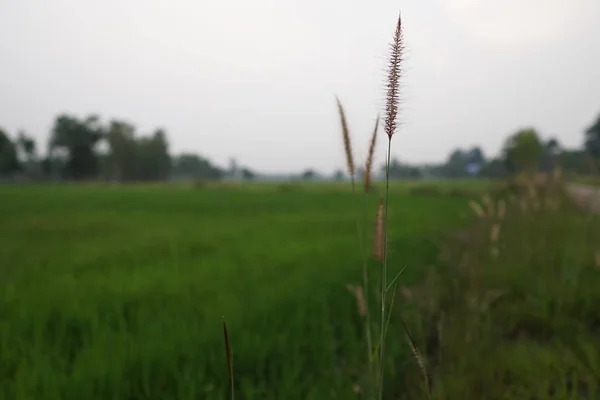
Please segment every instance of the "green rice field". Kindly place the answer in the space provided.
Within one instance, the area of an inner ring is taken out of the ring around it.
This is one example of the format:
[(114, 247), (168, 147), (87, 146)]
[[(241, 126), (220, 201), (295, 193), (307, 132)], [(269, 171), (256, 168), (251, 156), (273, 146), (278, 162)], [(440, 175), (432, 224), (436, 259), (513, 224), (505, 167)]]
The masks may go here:
[[(0, 397), (7, 399), (78, 399), (225, 399), (228, 381), (221, 320), (226, 317), (232, 342), (237, 394), (240, 399), (311, 399), (356, 398), (355, 387), (364, 366), (366, 354), (362, 322), (356, 311), (356, 301), (344, 285), (361, 283), (361, 261), (356, 230), (357, 200), (347, 185), (254, 185), (143, 186), (126, 187), (105, 185), (0, 187)], [(424, 268), (437, 262), (440, 244), (447, 233), (471, 219), (465, 197), (445, 197), (411, 194), (405, 185), (396, 185), (391, 188), (389, 211), (390, 274), (407, 267), (401, 279), (406, 285), (422, 278)], [(389, 376), (397, 376), (412, 358), (393, 321), (387, 351)], [(367, 199), (368, 229), (372, 226), (379, 198), (375, 194)], [(372, 259), (374, 279), (379, 266)]]

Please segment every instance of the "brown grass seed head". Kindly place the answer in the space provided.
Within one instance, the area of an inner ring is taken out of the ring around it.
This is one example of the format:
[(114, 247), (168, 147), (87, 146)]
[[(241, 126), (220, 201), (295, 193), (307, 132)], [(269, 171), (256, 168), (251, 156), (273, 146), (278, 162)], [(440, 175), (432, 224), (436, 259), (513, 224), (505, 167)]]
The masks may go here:
[(354, 187), (354, 181), (355, 169), (353, 157), (352, 152), (351, 141), (350, 137), (349, 130), (343, 107), (339, 99), (336, 96), (336, 100), (341, 123), (345, 154), (346, 158), (347, 165), (348, 171), (352, 180), (352, 183)]
[(384, 201), (380, 198), (376, 216), (376, 223), (374, 235), (374, 242), (373, 255), (376, 260), (381, 262), (383, 260), (384, 246)]
[(468, 204), (469, 204), (469, 206), (478, 217), (483, 217), (485, 216), (485, 212), (484, 212), (482, 207), (476, 202), (472, 200), (470, 200)]
[(379, 123), (379, 114), (376, 119), (375, 126), (372, 134), (368, 152), (365, 168), (364, 185), (364, 189), (365, 193), (368, 193), (370, 189), (372, 180), (372, 163), (373, 165), (375, 147)]
[(397, 117), (399, 101), (399, 83), (401, 75), (401, 63), (403, 59), (403, 51), (404, 49), (401, 16), (399, 16), (393, 40), (390, 46), (390, 56), (388, 64), (388, 77), (386, 87), (386, 102), (385, 125), (385, 131), (390, 141), (397, 128)]

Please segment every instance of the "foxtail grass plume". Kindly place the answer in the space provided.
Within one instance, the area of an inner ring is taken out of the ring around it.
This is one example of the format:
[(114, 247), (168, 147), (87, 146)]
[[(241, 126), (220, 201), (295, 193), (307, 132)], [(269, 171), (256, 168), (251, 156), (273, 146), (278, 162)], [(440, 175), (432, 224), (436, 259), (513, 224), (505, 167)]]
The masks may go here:
[(390, 141), (397, 128), (397, 119), (399, 100), (399, 85), (401, 74), (401, 63), (403, 59), (403, 51), (404, 49), (401, 16), (399, 15), (393, 40), (390, 46), (390, 56), (388, 64), (388, 77), (386, 85), (386, 102), (385, 125), (385, 131)]
[(489, 195), (487, 193), (483, 195), (482, 199), (487, 208), (487, 216), (491, 216), (494, 215), (494, 203), (491, 199)]
[(362, 286), (357, 285), (353, 285), (347, 284), (346, 287), (356, 298), (358, 314), (362, 317), (367, 317), (367, 308), (364, 293)]
[(506, 205), (504, 200), (502, 199), (498, 201), (497, 208), (497, 216), (499, 219), (503, 219), (505, 215), (506, 209)]
[(348, 172), (350, 175), (352, 183), (352, 187), (354, 190), (354, 182), (355, 170), (354, 161), (352, 153), (351, 141), (350, 137), (349, 130), (343, 107), (338, 97), (336, 97), (337, 106), (341, 124), (343, 139), (347, 165)]
[(472, 200), (470, 200), (468, 204), (469, 204), (469, 206), (478, 217), (480, 217), (480, 218), (485, 216), (485, 213), (480, 205), (476, 202)]
[(365, 193), (368, 193), (370, 189), (372, 181), (372, 168), (373, 164), (375, 147), (379, 123), (379, 114), (376, 119), (375, 126), (372, 134), (370, 143), (365, 167), (364, 180), (364, 189)]
[(376, 223), (374, 235), (374, 240), (373, 255), (376, 260), (380, 262), (383, 261), (384, 249), (384, 203), (383, 199), (380, 199), (377, 211), (376, 218)]
[(422, 375), (426, 386), (428, 398), (431, 398), (431, 389), (429, 381), (429, 375), (427, 371), (427, 365), (425, 359), (422, 355), (418, 348), (413, 336), (408, 326), (402, 317), (401, 321), (403, 325), (408, 343)]

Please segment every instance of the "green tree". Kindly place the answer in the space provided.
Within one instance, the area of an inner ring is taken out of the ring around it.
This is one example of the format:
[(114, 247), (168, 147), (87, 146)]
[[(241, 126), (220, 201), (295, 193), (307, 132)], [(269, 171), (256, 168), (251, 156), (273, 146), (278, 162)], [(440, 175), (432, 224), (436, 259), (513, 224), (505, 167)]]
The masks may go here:
[(242, 179), (247, 180), (254, 180), (256, 176), (255, 173), (248, 168), (244, 167), (243, 169), (242, 167), (241, 173)]
[(154, 181), (165, 180), (170, 177), (171, 167), (167, 136), (164, 130), (158, 129), (150, 136), (136, 137), (136, 130), (133, 125), (123, 121), (112, 120), (107, 130), (106, 136), (110, 151), (107, 159), (108, 176), (123, 182), (140, 181)]
[(20, 131), (18, 135), (17, 142), (19, 147), (29, 162), (35, 162), (36, 150), (36, 144), (35, 139), (29, 136), (24, 132)]
[(584, 146), (587, 152), (595, 158), (600, 158), (600, 113), (597, 118), (585, 132), (585, 137)]
[(339, 182), (344, 180), (344, 176), (345, 176), (344, 172), (340, 169), (339, 169), (334, 172), (333, 177), (334, 180)]
[(542, 170), (548, 172), (553, 170), (557, 163), (561, 148), (560, 144), (556, 138), (551, 138), (543, 143), (543, 153), (541, 162), (541, 166)]
[(207, 160), (195, 154), (183, 153), (173, 159), (172, 174), (177, 178), (187, 178), (211, 180), (221, 179), (224, 175), (224, 171), (214, 166)]
[(507, 138), (505, 142), (503, 152), (508, 169), (513, 172), (523, 172), (532, 173), (538, 170), (544, 151), (544, 147), (536, 130), (532, 128), (527, 128), (519, 131)]
[(0, 175), (8, 175), (19, 171), (21, 167), (18, 158), (17, 147), (13, 141), (12, 142), (10, 138), (7, 133), (0, 128)]
[(81, 120), (75, 117), (64, 114), (58, 116), (55, 121), (51, 134), (50, 145), (50, 158), (52, 158), (56, 149), (61, 149), (66, 151), (66, 161), (62, 171), (61, 171), (64, 178), (77, 180), (84, 179), (97, 178), (99, 171), (99, 163), (95, 148), (98, 143), (104, 136), (104, 131), (97, 116), (93, 115)]
[[(401, 163), (398, 159), (394, 157), (391, 161), (389, 169), (390, 179), (416, 179), (421, 178), (422, 174), (420, 168)], [(380, 172), (384, 177), (386, 173), (386, 168), (385, 164), (380, 167)]]
[(31, 137), (27, 135), (24, 131), (20, 131), (17, 137), (17, 147), (22, 156), (26, 160), (23, 164), (26, 174), (31, 178), (39, 178), (40, 172), (40, 166), (37, 159), (36, 149), (36, 141)]
[(593, 172), (590, 168), (590, 159), (591, 155), (585, 150), (576, 149), (574, 150), (563, 150), (557, 157), (557, 161), (561, 166), (563, 170), (579, 174), (588, 174)]
[(475, 163), (476, 164), (481, 165), (486, 162), (485, 157), (485, 156), (482, 149), (480, 147), (476, 146), (475, 145), (467, 154), (467, 162)]
[(304, 180), (314, 180), (317, 175), (315, 171), (311, 169), (307, 169), (301, 174), (301, 178)]
[(107, 164), (108, 174), (110, 177), (119, 181), (134, 181), (137, 177), (137, 144), (135, 136), (135, 126), (123, 121), (111, 120), (106, 136), (109, 147), (109, 152)]
[(466, 166), (469, 161), (469, 152), (458, 149), (454, 149), (451, 153), (441, 171), (444, 177), (450, 178), (454, 178), (463, 177), (467, 175)]
[(165, 180), (169, 178), (171, 170), (171, 159), (168, 150), (168, 143), (166, 134), (162, 129), (157, 129), (152, 136), (139, 138), (137, 145), (137, 155), (139, 179), (147, 181), (160, 180)]

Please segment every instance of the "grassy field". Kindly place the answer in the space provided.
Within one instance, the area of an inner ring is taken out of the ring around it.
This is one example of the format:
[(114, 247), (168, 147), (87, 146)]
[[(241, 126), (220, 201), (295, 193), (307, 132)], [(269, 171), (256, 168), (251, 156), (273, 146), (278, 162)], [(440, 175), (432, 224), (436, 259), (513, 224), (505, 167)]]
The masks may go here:
[[(45, 186), (0, 187), (0, 317), (0, 397), (8, 399), (224, 399), (228, 383), (221, 319), (226, 316), (233, 347), (237, 394), (240, 399), (355, 399), (364, 373), (366, 353), (362, 318), (358, 315), (356, 301), (345, 285), (361, 283), (360, 259), (356, 231), (357, 200), (344, 185), (272, 185), (172, 186)], [(406, 266), (388, 334), (386, 398), (425, 398), (423, 380), (398, 319), (404, 315), (424, 356), (434, 399), (565, 399), (596, 398), (600, 393), (600, 231), (597, 217), (577, 211), (562, 194), (498, 193), (476, 213), (468, 207), (468, 199), (491, 186), (487, 182), (431, 183), (416, 185), (392, 185), (389, 208), (391, 275)], [(371, 282), (377, 286), (378, 263), (371, 259)], [(378, 197), (372, 195), (366, 203), (374, 218)], [(377, 297), (372, 297), (369, 304), (376, 313)]]
[[(232, 340), (239, 397), (246, 399), (348, 398), (366, 357), (360, 320), (357, 316), (355, 301), (344, 284), (360, 282), (360, 262), (356, 234), (356, 200), (343, 185), (294, 186), (289, 184), (235, 187), (99, 187), (92, 186), (0, 187), (0, 266), (1, 290), (0, 309), (0, 390), (6, 399), (223, 399), (228, 383), (222, 333), (222, 315), (227, 319)], [(390, 206), (391, 269), (409, 267), (402, 280), (415, 283), (422, 274), (423, 268), (436, 262), (443, 233), (469, 220), (466, 199), (408, 195), (405, 186), (393, 187)], [(394, 340), (388, 348), (392, 375), (410, 358), (404, 341)], [(368, 199), (373, 218), (378, 198)]]

